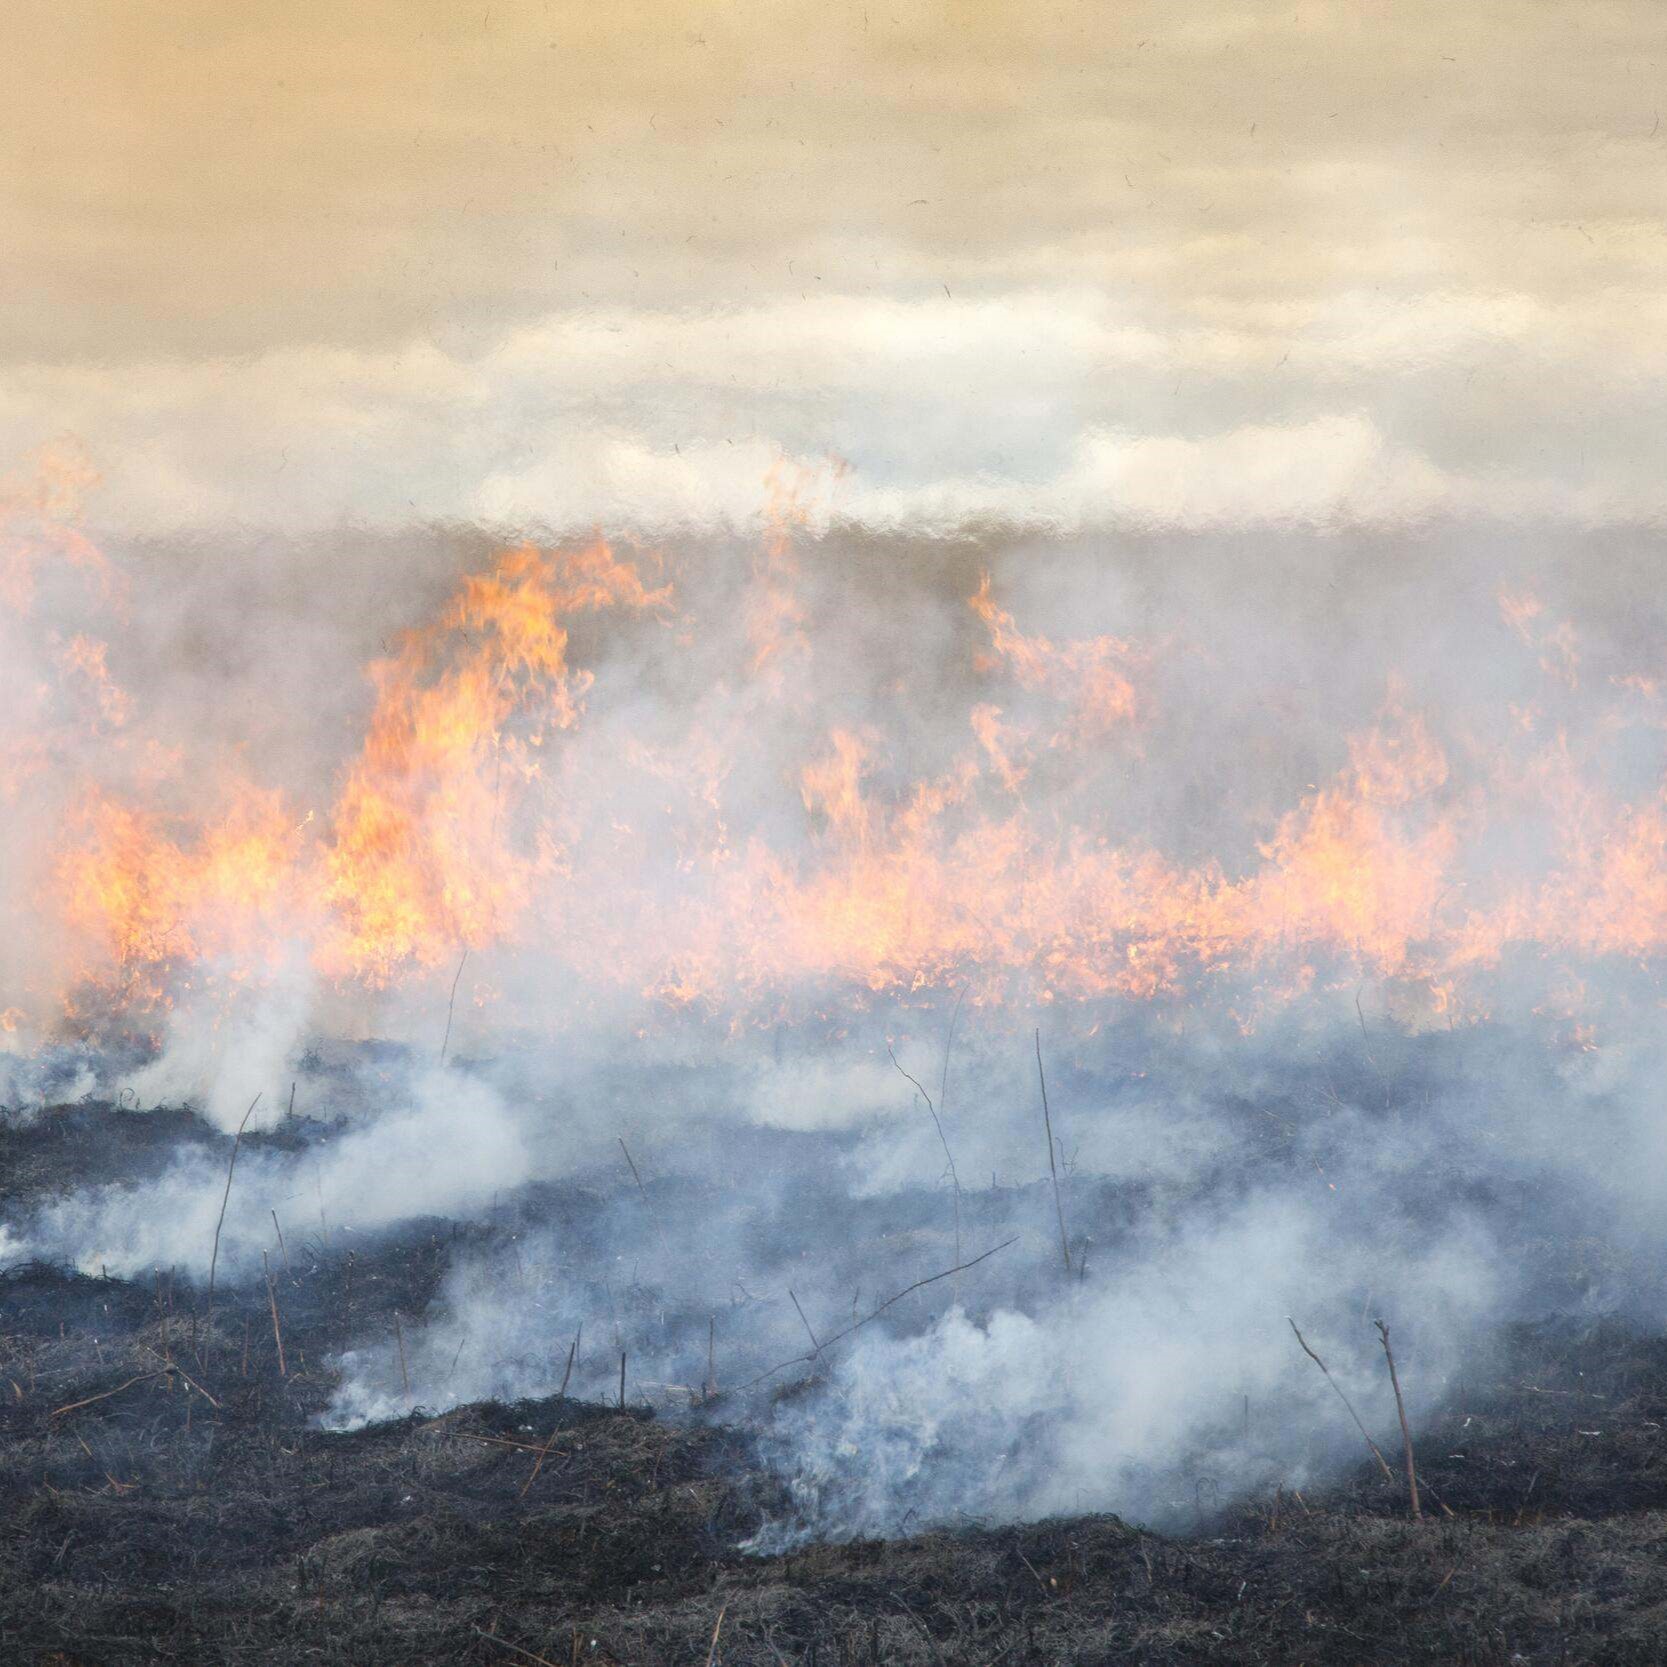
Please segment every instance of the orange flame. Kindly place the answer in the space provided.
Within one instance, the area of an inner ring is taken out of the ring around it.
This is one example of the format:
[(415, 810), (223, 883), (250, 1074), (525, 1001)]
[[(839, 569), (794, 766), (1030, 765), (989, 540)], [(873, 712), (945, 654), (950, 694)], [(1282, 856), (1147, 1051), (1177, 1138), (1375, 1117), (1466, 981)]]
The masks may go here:
[[(1556, 715), (1577, 683), (1578, 643), (1533, 597), (1500, 596), (1503, 619), (1560, 687), (1500, 727), (1511, 739), (1485, 761), (1392, 685), (1377, 723), (1347, 739), (1347, 763), (1244, 833), (1237, 856), (1178, 861), (1091, 798), (1042, 801), (1036, 782), (1103, 764), (1152, 771), (1141, 736), (1160, 700), (1149, 676), (1162, 650), (1105, 635), (1060, 641), (1023, 629), (986, 576), (968, 603), (989, 643), (968, 656), (978, 689), (931, 770), (908, 773), (879, 713), (830, 719), (782, 773), (767, 815), (732, 800), (758, 717), (810, 646), (791, 543), (808, 526), (803, 479), (776, 478), (762, 557), (737, 626), (738, 662), (753, 671), (752, 695), (723, 718), (691, 710), (685, 734), (625, 735), (603, 770), (570, 764), (596, 684), (570, 657), (573, 622), (607, 610), (657, 616), (671, 598), (605, 542), (559, 552), (515, 548), (464, 581), (436, 618), (368, 668), (374, 699), (361, 746), (338, 774), (333, 803), (316, 819), (251, 781), (189, 785), (216, 810), (193, 819), (100, 785), (85, 786), (50, 871), (65, 933), (84, 953), (67, 1002), (82, 1024), (101, 1006), (142, 1017), (194, 981), (236, 993), (269, 977), (286, 947), (300, 943), (319, 977), (369, 992), (443, 975), (464, 952), (531, 953), (583, 991), (749, 1019), (965, 985), (973, 1002), (1176, 1000), (1230, 978), (1232, 1010), (1248, 1025), (1263, 1005), (1366, 977), (1420, 991), (1425, 1010), (1455, 1023), (1482, 1011), (1481, 979), (1516, 947), (1542, 958), (1648, 960), (1667, 952), (1667, 794), (1623, 803), (1588, 780)], [(54, 697), (26, 714), (32, 746), (1, 759), (7, 791), (51, 761), (53, 727), (73, 705), (84, 732), (123, 737), (126, 780), (142, 782), (159, 745), (111, 674), (104, 640), (76, 630), (50, 641)], [(30, 607), (52, 537), (37, 527), (0, 568), (6, 607)], [(1614, 685), (1658, 726), (1654, 683), (1635, 677)], [(1518, 838), (1544, 858), (1515, 869), (1489, 854)], [(104, 570), (70, 537), (64, 559), (90, 574)], [(472, 1001), (515, 984), (491, 967)]]

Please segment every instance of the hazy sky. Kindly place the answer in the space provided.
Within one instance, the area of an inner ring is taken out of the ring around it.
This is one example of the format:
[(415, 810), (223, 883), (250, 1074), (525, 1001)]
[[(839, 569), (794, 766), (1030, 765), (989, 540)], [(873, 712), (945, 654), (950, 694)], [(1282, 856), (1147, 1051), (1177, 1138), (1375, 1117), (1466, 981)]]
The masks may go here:
[(1106, 4), (546, 4), (521, 1), (12, 0), (0, 87), (7, 118), (0, 160), (0, 447), (12, 457), (67, 431), (106, 475), (102, 514), (137, 531), (233, 520), (285, 526), (443, 517), (552, 522), (744, 518), (771, 457), (840, 454), (854, 465), (839, 502), (858, 519), (943, 523), (982, 513), (1056, 523), (1388, 519), (1467, 510), (1588, 522), (1657, 518), (1667, 504), (1661, 449), (1667, 265), (1667, 9), (1654, 1)]

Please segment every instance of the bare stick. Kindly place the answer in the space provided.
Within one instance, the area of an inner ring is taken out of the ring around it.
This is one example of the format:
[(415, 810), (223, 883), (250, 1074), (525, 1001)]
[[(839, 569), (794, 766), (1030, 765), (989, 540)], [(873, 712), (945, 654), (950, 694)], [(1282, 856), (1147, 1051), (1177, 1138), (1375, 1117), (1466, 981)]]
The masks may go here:
[(169, 1362), (152, 1371), (131, 1378), (114, 1388), (53, 1410), (47, 1417), (53, 1419), (113, 1397), (138, 1384), (160, 1377), (170, 1377), (176, 1373), (218, 1410), (221, 1404), (199, 1384), (174, 1363)]
[[(222, 1405), (205, 1388), (175, 1363), (164, 1360), (164, 1369), (170, 1372), (176, 1373), (193, 1389), (213, 1406), (218, 1411)], [(147, 1345), (142, 1345), (154, 1357), (161, 1358), (156, 1356), (156, 1351)]]
[[(962, 1251), (961, 1215), (961, 1190), (955, 1164), (937, 1108), (919, 1081), (903, 1068), (888, 1042), (888, 1054), (897, 1070), (910, 1082), (925, 1103), (943, 1147), (952, 1181), (955, 1246), (955, 1261), (960, 1262)], [(948, 1051), (946, 1047), (944, 1072), (947, 1076)]]
[[(556, 1426), (538, 1452), (533, 1469), (522, 1489), (519, 1497), (524, 1498), (534, 1482), (560, 1431), (560, 1426)], [(562, 1382), (557, 1399), (565, 1398), (578, 1347), (579, 1333), (577, 1333), (571, 1345)]]
[(278, 1361), (281, 1377), (287, 1377), (287, 1373), (274, 1285), (272, 1280), (267, 1252), (262, 1252)]
[(399, 1362), (401, 1369), (403, 1392), (409, 1404), (411, 1396), (403, 1339), (403, 1335), (400, 1314), (396, 1308), (394, 1315)]
[(227, 1180), (214, 1236), (207, 1299), (207, 1317), (210, 1324), (212, 1319), (218, 1248), (242, 1134), (251, 1115), (262, 1095), (258, 1091), (238, 1127), (228, 1165)]
[(1358, 987), (1353, 998), (1363, 1037), (1363, 1050), (1366, 1060), (1377, 1077), (1384, 1097), (1384, 1106), (1387, 1111), (1390, 1105), (1390, 1093), (1388, 1081), (1373, 1054)]
[(1050, 1169), (1059, 1227), (1065, 1272), (1068, 1279), (1071, 1272), (1071, 1261), (1067, 1234), (1064, 1220), (1046, 1087), (1040, 1043), (1039, 1027), (1035, 1032), (1035, 1047), (1050, 1162)]
[(819, 1356), (821, 1352), (821, 1346), (793, 1290), (789, 1287), (789, 1294), (792, 1301), (812, 1344), (813, 1357)]
[(280, 1248), (283, 1258), (286, 1275), (290, 1274), (290, 1266), (287, 1254), (287, 1249), (275, 1209), (271, 1213)]
[(1299, 1344), (1307, 1355), (1316, 1364), (1344, 1405), (1387, 1479), (1393, 1482), (1394, 1476), (1381, 1451), (1372, 1439), (1343, 1390), (1330, 1373), (1322, 1359), (1311, 1349), (1296, 1326), (1293, 1318), (1288, 1317), (1288, 1321)]
[(138, 1384), (160, 1376), (166, 1376), (172, 1368), (164, 1367), (133, 1377), (112, 1389), (56, 1409), (49, 1414), (49, 1418), (55, 1418), (114, 1396)]
[(292, 1120), (294, 1116), (294, 1106), (296, 1090), (296, 1082), (293, 1078), (289, 1096), (287, 1116)]
[[(539, 1474), (543, 1464), (560, 1432), (559, 1428), (552, 1431), (551, 1435), (543, 1445), (533, 1450), (536, 1456), (533, 1468), (518, 1497), (524, 1499)], [(512, 1444), (519, 1446), (524, 1444)]]
[(544, 1667), (557, 1667), (551, 1662), (545, 1657), (496, 1635), (473, 1627), (476, 1636), (513, 1651)]
[[(819, 1346), (824, 1351), (862, 1327), (919, 1289), (970, 1269), (1018, 1241), (1016, 1235), (960, 1265), (917, 1281), (887, 1299), (869, 1313), (831, 1336)], [(815, 1361), (817, 1355), (794, 1356), (770, 1368), (740, 1386), (738, 1392), (747, 1390), (793, 1365)]]
[(452, 983), (448, 1003), (446, 1024), (439, 1056), (439, 1065), (444, 1066), (447, 1056), (452, 1025), (456, 994), (469, 952), (466, 947), (462, 953)]
[(620, 1367), (618, 1401), (618, 1407), (622, 1410), (625, 1403), (625, 1384), (627, 1352), (622, 1349), (620, 1359)]
[(706, 1399), (710, 1399), (717, 1394), (715, 1371), (715, 1316), (709, 1316), (709, 1335), (708, 1370), (704, 1393)]
[(963, 983), (957, 997), (946, 1036), (940, 1081), (939, 1109), (945, 1109), (947, 1100), (947, 1079), (953, 1042), (960, 1012), (969, 986)]
[(662, 1249), (669, 1259), (671, 1254), (664, 1230), (658, 1214), (650, 1201), (640, 1175), (623, 1138), (619, 1136), (618, 1141), (661, 1243)]
[(522, 1442), (507, 1438), (485, 1435), (467, 1431), (457, 1431), (457, 1435), (461, 1438), (536, 1454), (544, 1450), (543, 1444), (536, 1442)]
[(727, 1609), (727, 1602), (719, 1611), (713, 1632), (706, 1667), (713, 1667), (716, 1660), (718, 1643), (722, 1625)]
[(1412, 1440), (1389, 1338), (1389, 1329), (1379, 1318), (1375, 1323), (1386, 1357), (1403, 1437), (1405, 1463), (1411, 1510), (1414, 1519), (1421, 1519), (1422, 1513), (1415, 1467)]

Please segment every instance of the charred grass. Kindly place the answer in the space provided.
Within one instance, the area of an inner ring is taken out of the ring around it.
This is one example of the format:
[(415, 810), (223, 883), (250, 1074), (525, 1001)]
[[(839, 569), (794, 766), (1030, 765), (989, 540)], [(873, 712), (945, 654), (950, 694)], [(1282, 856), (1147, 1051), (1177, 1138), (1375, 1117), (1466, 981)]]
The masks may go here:
[[(0, 1660), (38, 1667), (113, 1667), (129, 1663), (509, 1664), (857, 1664), (1228, 1663), (1657, 1663), (1667, 1657), (1667, 1342), (1609, 1323), (1524, 1325), (1498, 1337), (1442, 1414), (1416, 1431), (1429, 1517), (1409, 1521), (1404, 1494), (1367, 1461), (1319, 1497), (1278, 1488), (1226, 1512), (1201, 1510), (1192, 1534), (1160, 1536), (1107, 1517), (957, 1529), (749, 1557), (740, 1548), (785, 1496), (723, 1411), (682, 1421), (566, 1399), (478, 1404), (333, 1434), (317, 1424), (336, 1384), (328, 1361), (358, 1336), (421, 1312), (437, 1290), (457, 1229), (432, 1223), (358, 1248), (311, 1246), (309, 1278), (275, 1277), (286, 1355), (281, 1369), (264, 1284), (221, 1291), (208, 1324), (200, 1291), (167, 1276), (129, 1282), (32, 1264), (0, 1276)], [(6, 1139), (13, 1181), (46, 1186), (55, 1142), (76, 1143), (72, 1124), (47, 1119)], [(135, 1151), (99, 1159), (123, 1174), (166, 1131), (151, 1121), (130, 1131)]]

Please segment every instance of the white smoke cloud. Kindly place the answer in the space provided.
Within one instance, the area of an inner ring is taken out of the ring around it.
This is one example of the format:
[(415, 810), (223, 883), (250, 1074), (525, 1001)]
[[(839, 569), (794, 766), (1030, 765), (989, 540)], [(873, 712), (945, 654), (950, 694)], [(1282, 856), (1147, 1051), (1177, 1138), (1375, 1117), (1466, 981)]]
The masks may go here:
[[(1665, 507), (1657, 469), (1630, 441), (1650, 366), (1667, 361), (1667, 314), (1652, 293), (1623, 308), (1609, 294), (1556, 301), (1514, 292), (1423, 292), (1390, 309), (1365, 289), (1283, 300), (1217, 298), (1195, 317), (1141, 311), (1088, 290), (902, 301), (835, 295), (691, 312), (608, 309), (560, 314), (509, 330), (468, 356), (423, 339), (386, 351), (283, 346), (237, 361), (150, 360), (113, 377), (103, 366), (43, 363), (19, 368), (0, 394), (0, 449), (20, 454), (60, 431), (77, 434), (106, 476), (99, 515), (128, 535), (256, 526), (297, 531), (442, 522), (559, 528), (738, 529), (757, 516), (760, 478), (774, 460), (846, 457), (855, 471), (833, 508), (859, 526), (944, 531), (984, 517), (1031, 527), (1196, 526), (1290, 520), (1344, 525), (1472, 514), (1596, 523), (1657, 518)], [(1552, 388), (1581, 386), (1579, 405), (1549, 399)]]
[(228, 1148), (189, 1148), (154, 1180), (96, 1188), (48, 1201), (12, 1230), (11, 1259), (43, 1258), (88, 1272), (135, 1278), (159, 1267), (176, 1268), (206, 1280), (223, 1205), (227, 1213), (220, 1239), (220, 1274), (232, 1278), (258, 1265), (261, 1249), (277, 1252), (273, 1213), (303, 1234), (371, 1233), (425, 1214), (467, 1217), (484, 1209), (494, 1193), (523, 1183), (531, 1168), (522, 1130), (497, 1093), (477, 1078), (430, 1069), (396, 1080), (376, 1079), (380, 1102), (373, 1113), (308, 1152), (255, 1147), (240, 1151), (227, 1193)]

